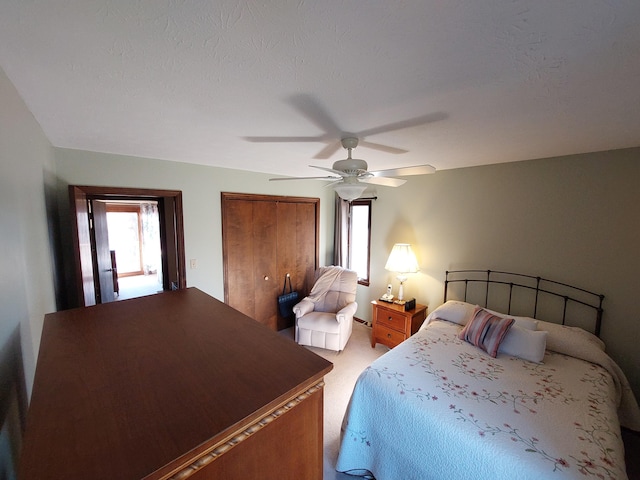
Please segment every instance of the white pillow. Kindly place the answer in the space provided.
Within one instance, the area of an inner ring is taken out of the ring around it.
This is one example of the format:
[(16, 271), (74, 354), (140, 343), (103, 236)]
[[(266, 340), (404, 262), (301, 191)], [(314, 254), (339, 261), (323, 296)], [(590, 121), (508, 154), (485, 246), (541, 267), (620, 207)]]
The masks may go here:
[(425, 324), (426, 324), (433, 319), (441, 319), (464, 326), (470, 319), (474, 312), (475, 306), (466, 302), (450, 300), (438, 307), (432, 312), (429, 315)]
[[(435, 318), (445, 320), (464, 326), (466, 325), (473, 315), (476, 305), (461, 301), (449, 300), (431, 312), (424, 323), (425, 325)], [(512, 316), (481, 307), (487, 311), (502, 318), (515, 318), (514, 326), (518, 326), (524, 329), (531, 330), (537, 330), (538, 320), (528, 317)]]
[(534, 331), (538, 329), (538, 320), (532, 319), (534, 318), (526, 317), (514, 316), (515, 324), (513, 324), (525, 329)]
[(528, 317), (508, 315), (504, 313), (493, 311), (494, 310), (484, 309), (495, 315), (505, 318), (514, 318), (515, 322), (514, 325), (518, 326), (525, 329), (532, 330), (537, 330), (538, 324), (538, 320)]
[(537, 363), (541, 363), (544, 357), (548, 332), (546, 331), (538, 331), (525, 328), (514, 323), (499, 346), (498, 353), (510, 355)]
[(579, 355), (574, 355), (573, 351), (581, 351), (589, 348), (589, 345), (605, 352), (605, 344), (600, 338), (582, 328), (552, 323), (544, 321), (540, 321), (540, 326), (549, 331), (548, 345), (549, 349), (557, 352), (564, 353), (581, 358)]

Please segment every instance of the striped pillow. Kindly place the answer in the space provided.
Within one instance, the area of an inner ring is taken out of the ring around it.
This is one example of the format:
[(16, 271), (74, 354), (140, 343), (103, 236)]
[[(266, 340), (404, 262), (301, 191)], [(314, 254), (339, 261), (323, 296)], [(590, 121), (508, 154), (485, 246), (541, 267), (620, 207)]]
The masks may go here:
[(459, 334), (459, 338), (472, 344), (487, 352), (492, 357), (496, 357), (500, 345), (514, 322), (514, 318), (503, 318), (492, 313), (480, 307), (476, 307), (470, 321), (466, 325)]

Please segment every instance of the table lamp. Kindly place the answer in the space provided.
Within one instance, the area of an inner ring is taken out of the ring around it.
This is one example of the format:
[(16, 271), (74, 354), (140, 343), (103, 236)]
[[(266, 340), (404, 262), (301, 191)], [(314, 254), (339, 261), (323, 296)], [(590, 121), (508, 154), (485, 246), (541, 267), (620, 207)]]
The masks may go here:
[(400, 283), (398, 295), (398, 300), (403, 301), (403, 284), (407, 279), (406, 273), (415, 273), (419, 271), (418, 262), (410, 244), (397, 243), (393, 247), (386, 264), (385, 269), (389, 271), (398, 273), (397, 278)]

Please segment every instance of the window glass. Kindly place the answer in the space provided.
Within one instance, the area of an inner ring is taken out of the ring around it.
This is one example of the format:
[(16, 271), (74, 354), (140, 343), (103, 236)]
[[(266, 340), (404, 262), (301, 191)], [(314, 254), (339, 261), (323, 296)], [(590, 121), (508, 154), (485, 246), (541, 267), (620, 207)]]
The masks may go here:
[(349, 229), (349, 268), (357, 272), (359, 283), (369, 285), (370, 242), (371, 218), (371, 200), (354, 200), (351, 204), (350, 208)]
[(116, 251), (118, 273), (138, 273), (142, 271), (141, 262), (140, 234), (139, 236), (140, 225), (138, 212), (113, 211), (107, 211), (107, 217), (109, 241), (109, 248)]

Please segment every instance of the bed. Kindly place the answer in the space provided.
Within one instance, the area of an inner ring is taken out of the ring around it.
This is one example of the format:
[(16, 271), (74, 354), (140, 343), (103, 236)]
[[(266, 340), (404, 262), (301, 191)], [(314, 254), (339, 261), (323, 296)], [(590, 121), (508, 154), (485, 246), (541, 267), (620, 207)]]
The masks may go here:
[(640, 431), (640, 411), (624, 374), (604, 351), (604, 344), (598, 337), (603, 317), (603, 295), (537, 277), (489, 270), (446, 271), (444, 304), (431, 312), (418, 332), (366, 368), (357, 381), (343, 421), (341, 444), (336, 467), (338, 471), (380, 480), (399, 479), (499, 479), (584, 478), (627, 479), (620, 425)]

